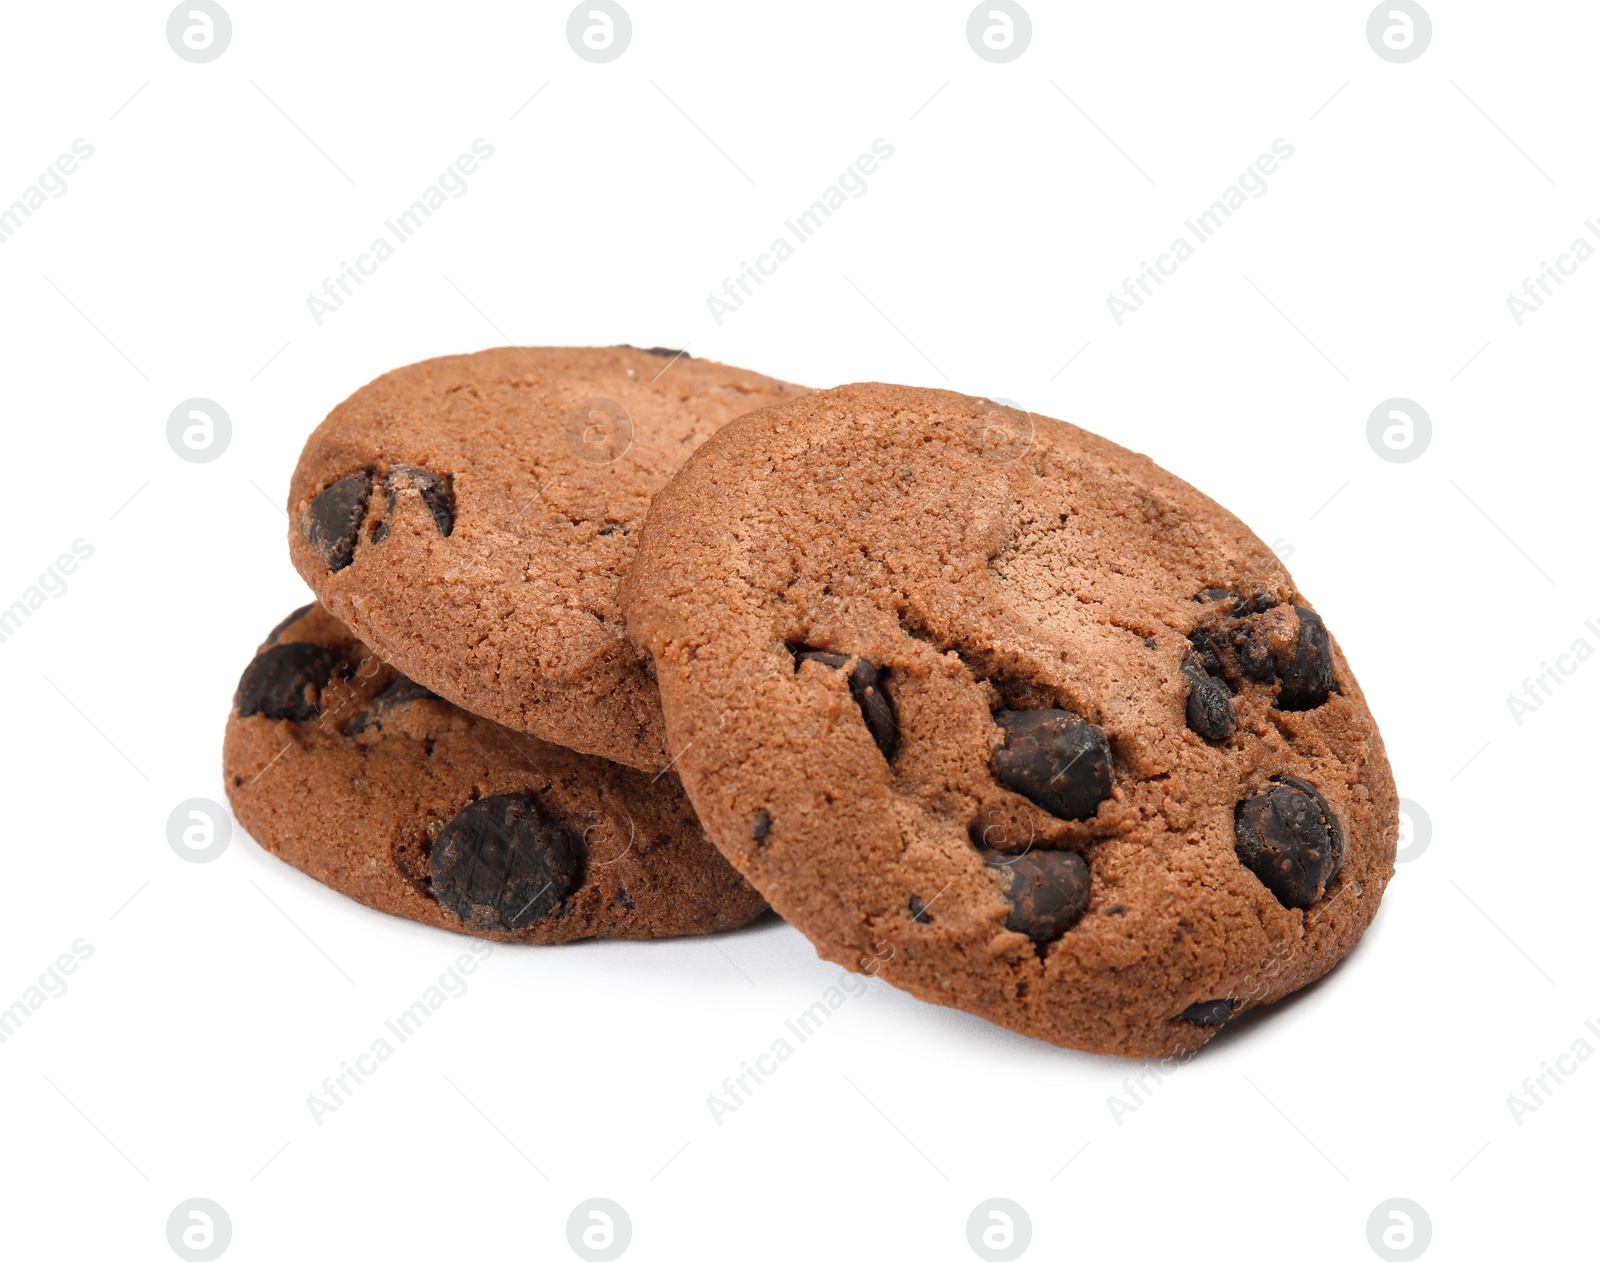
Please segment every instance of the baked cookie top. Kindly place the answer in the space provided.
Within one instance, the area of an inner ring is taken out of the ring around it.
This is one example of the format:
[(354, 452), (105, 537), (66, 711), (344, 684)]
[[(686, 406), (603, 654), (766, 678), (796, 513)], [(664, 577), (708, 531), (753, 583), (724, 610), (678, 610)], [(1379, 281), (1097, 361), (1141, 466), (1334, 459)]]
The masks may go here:
[(766, 904), (705, 839), (675, 776), (644, 773), (541, 741), (463, 711), (385, 664), (324, 609), (308, 605), (275, 629), (242, 674), (224, 739), (224, 777), (235, 816), (263, 847), (312, 877), (368, 906), (428, 924), (501, 941), (551, 943), (591, 937), (650, 938), (734, 928), (762, 913)]
[(631, 635), (654, 658), (675, 766), (712, 841), (830, 961), (876, 971), (907, 991), (1065, 1046), (1144, 1057), (1193, 1050), (1238, 1012), (1276, 999), (1326, 972), (1361, 936), (1393, 871), (1398, 804), (1380, 736), (1346, 660), (1277, 557), (1232, 514), (1149, 460), (1072, 425), (950, 392), (865, 383), (815, 393), (735, 421), (699, 450), (655, 501), (621, 596)]
[(668, 758), (656, 694), (642, 659), (627, 642), (615, 593), (651, 496), (709, 434), (741, 413), (799, 394), (800, 389), (754, 373), (665, 350), (618, 348), (502, 348), (429, 360), (382, 375), (337, 406), (308, 439), (290, 484), (289, 543), (294, 565), (327, 608), (396, 668), (455, 703), (509, 727), (634, 766), (658, 770)]

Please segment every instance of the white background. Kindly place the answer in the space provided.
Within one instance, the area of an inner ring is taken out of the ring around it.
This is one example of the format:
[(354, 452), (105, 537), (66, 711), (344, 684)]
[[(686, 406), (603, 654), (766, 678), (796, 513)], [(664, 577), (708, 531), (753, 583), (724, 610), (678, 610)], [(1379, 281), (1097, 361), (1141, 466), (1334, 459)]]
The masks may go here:
[[(567, 46), (565, 3), (346, 6), (231, 0), (232, 45), (211, 64), (187, 64), (167, 46), (164, 4), (7, 5), (0, 61), (0, 207), (82, 136), (94, 154), (0, 249), (6, 524), (0, 607), (20, 597), (76, 538), (94, 553), (0, 648), (7, 831), (0, 1004), (11, 1003), (78, 938), (94, 953), (0, 1048), (0, 1251), (8, 1257), (167, 1258), (166, 1217), (190, 1196), (216, 1200), (234, 1224), (228, 1257), (564, 1257), (572, 1207), (604, 1195), (632, 1217), (631, 1258), (965, 1258), (968, 1213), (998, 1195), (1028, 1211), (1034, 1257), (1365, 1258), (1371, 1210), (1393, 1196), (1424, 1206), (1439, 1259), (1589, 1252), (1599, 1056), (1517, 1124), (1506, 1100), (1600, 1021), (1593, 719), (1600, 661), (1589, 661), (1519, 726), (1505, 701), (1600, 618), (1593, 546), (1594, 356), (1600, 261), (1589, 261), (1519, 328), (1505, 300), (1599, 216), (1595, 5), (1433, 3), (1433, 44), (1409, 65), (1384, 62), (1367, 46), (1367, 4), (1032, 4), (1032, 45), (1009, 65), (982, 61), (966, 43), (966, 3), (630, 3), (633, 43), (614, 63), (588, 64)], [(718, 939), (497, 950), (458, 997), (319, 1127), (305, 1100), (449, 966), (467, 941), (360, 909), (262, 853), (240, 830), (215, 863), (184, 863), (166, 843), (168, 813), (188, 797), (223, 798), (218, 752), (233, 683), (265, 630), (308, 596), (285, 558), (283, 498), (299, 445), (332, 404), (391, 366), (506, 342), (668, 344), (814, 386), (881, 378), (1002, 396), (1139, 448), (1228, 505), (1278, 548), (1347, 651), (1382, 725), (1401, 792), (1431, 817), (1432, 843), (1401, 868), (1361, 947), (1321, 985), (1231, 1029), (1118, 1123), (1108, 1103), (1144, 1065), (1054, 1049), (872, 983), (719, 1127), (705, 1101), (839, 976), (774, 919)], [(319, 328), (305, 301), (480, 136), (495, 152), (450, 203)], [(880, 136), (894, 157), (720, 328), (705, 301)], [(1280, 136), (1294, 157), (1121, 328), (1105, 303)], [(214, 463), (184, 463), (166, 444), (167, 413), (194, 395), (227, 408), (234, 436)], [(1432, 445), (1410, 464), (1381, 461), (1365, 441), (1368, 412), (1400, 395), (1432, 415)]]

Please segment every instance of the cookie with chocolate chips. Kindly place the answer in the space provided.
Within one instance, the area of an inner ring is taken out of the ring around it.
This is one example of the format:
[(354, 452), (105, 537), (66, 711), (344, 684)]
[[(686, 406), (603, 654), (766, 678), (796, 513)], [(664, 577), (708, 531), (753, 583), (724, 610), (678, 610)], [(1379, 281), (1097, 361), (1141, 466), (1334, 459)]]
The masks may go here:
[(640, 768), (659, 770), (669, 760), (657, 697), (646, 666), (625, 636), (615, 591), (651, 497), (699, 444), (729, 419), (802, 392), (770, 378), (663, 348), (503, 348), (430, 360), (390, 372), (363, 387), (333, 410), (308, 440), (292, 480), (288, 505), (291, 560), (324, 605), (391, 664), (452, 702), (514, 729)]
[(386, 664), (320, 606), (307, 606), (276, 627), (240, 677), (224, 740), (224, 776), (235, 817), (264, 848), (328, 886), (371, 907), (436, 926), (503, 941), (552, 943), (592, 937), (649, 938), (732, 929), (760, 915), (766, 904), (705, 839), (674, 775), (656, 777), (553, 745), (467, 713)]
[(621, 596), (631, 635), (655, 663), (674, 762), (709, 837), (826, 959), (872, 971), (912, 993), (1061, 1045), (1137, 1057), (1190, 1052), (1246, 1009), (1270, 1003), (1327, 972), (1361, 937), (1393, 872), (1399, 808), (1381, 737), (1341, 650), (1278, 559), (1238, 518), (1149, 460), (1069, 424), (950, 392), (871, 384), (821, 391), (735, 421), (704, 445), (654, 501)]

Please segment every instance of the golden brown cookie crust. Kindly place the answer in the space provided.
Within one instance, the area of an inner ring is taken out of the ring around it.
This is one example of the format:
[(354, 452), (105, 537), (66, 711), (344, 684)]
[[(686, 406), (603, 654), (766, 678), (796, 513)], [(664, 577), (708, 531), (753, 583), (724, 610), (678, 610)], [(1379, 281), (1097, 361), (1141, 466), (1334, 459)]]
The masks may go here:
[[(743, 925), (765, 910), (765, 902), (706, 841), (674, 775), (650, 775), (511, 731), (412, 687), (322, 608), (313, 605), (277, 629), (256, 656), (283, 645), (305, 645), (326, 650), (336, 665), (328, 685), (289, 689), (295, 700), (305, 699), (304, 720), (249, 713), (248, 671), (227, 723), (224, 745), (224, 779), (235, 817), (264, 848), (315, 879), (372, 908), (427, 924), (501, 941), (553, 943), (592, 937), (648, 938), (718, 931)], [(582, 854), (581, 877), (550, 911), (518, 929), (464, 922), (433, 896), (429, 863), (432, 847), (452, 818), (471, 804), (498, 795), (522, 795), (545, 820), (565, 826)]]
[[(431, 359), (383, 375), (340, 403), (309, 438), (292, 479), (288, 505), (290, 553), (295, 566), (325, 606), (397, 668), (460, 706), (510, 727), (639, 768), (660, 769), (668, 759), (656, 693), (643, 660), (626, 639), (615, 591), (651, 497), (696, 447), (726, 422), (743, 413), (801, 393), (800, 388), (716, 362), (628, 348), (509, 348)], [(334, 527), (319, 495), (344, 479), (354, 501)]]
[[(675, 764), (710, 838), (825, 957), (852, 969), (870, 966), (900, 988), (1065, 1046), (1143, 1057), (1192, 1051), (1216, 1033), (1190, 1006), (1231, 999), (1232, 1014), (1276, 1000), (1328, 971), (1361, 937), (1393, 872), (1398, 802), (1379, 733), (1342, 652), (1330, 646), (1337, 691), (1311, 709), (1279, 710), (1281, 683), (1246, 680), (1231, 701), (1236, 729), (1224, 740), (1206, 740), (1185, 721), (1191, 633), (1222, 616), (1218, 589), (1275, 606), (1249, 623), (1274, 651), (1302, 598), (1278, 558), (1233, 515), (1150, 461), (1074, 426), (948, 392), (869, 384), (822, 391), (738, 420), (706, 443), (655, 501), (621, 597), (631, 634), (655, 661)], [(1004, 742), (997, 711), (1063, 708), (1102, 728), (1112, 755), (1111, 793), (1086, 820), (1061, 819), (998, 781), (991, 756)], [(1308, 909), (1283, 905), (1236, 853), (1235, 808), (1285, 775), (1320, 790), (1343, 832), (1343, 865)], [(1086, 859), (1091, 880), (1083, 917), (1047, 946), (1009, 928), (1006, 875), (978, 847), (1015, 854), (1070, 849)], [(892, 760), (874, 738), (848, 675), (796, 652), (814, 649), (878, 666), (898, 724)]]

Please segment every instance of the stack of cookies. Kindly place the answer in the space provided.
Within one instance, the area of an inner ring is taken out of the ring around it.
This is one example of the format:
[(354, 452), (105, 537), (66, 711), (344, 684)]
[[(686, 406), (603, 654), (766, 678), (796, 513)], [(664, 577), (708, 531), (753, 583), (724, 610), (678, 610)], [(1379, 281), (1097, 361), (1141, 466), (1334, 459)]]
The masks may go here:
[(442, 927), (516, 943), (675, 935), (737, 928), (772, 905), (831, 961), (1062, 1046), (1141, 1057), (1192, 1052), (1234, 1017), (1321, 977), (1369, 925), (1393, 869), (1399, 807), (1381, 739), (1346, 660), (1277, 557), (1235, 516), (1150, 461), (1072, 425), (947, 391), (866, 383), (815, 392), (669, 350), (599, 349), (507, 348), (428, 361), (382, 376), (336, 408), (307, 441), (289, 492), (291, 558), (319, 600), (275, 627), (241, 677), (225, 741), (225, 779), (237, 818), (271, 852), (366, 905)]

